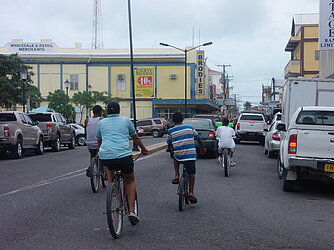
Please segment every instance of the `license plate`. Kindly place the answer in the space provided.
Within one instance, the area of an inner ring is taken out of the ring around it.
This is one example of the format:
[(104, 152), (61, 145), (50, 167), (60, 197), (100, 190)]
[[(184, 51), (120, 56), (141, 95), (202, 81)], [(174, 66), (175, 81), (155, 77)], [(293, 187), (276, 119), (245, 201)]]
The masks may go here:
[(255, 133), (248, 133), (248, 135), (255, 135)]
[(324, 171), (327, 172), (333, 172), (334, 174), (334, 164), (324, 164)]

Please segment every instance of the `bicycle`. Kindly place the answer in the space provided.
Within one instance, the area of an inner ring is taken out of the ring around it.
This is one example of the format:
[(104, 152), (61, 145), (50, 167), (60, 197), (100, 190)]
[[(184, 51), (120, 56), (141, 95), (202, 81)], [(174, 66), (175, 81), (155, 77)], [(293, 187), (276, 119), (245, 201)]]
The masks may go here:
[(97, 156), (91, 158), (90, 163), (89, 172), (90, 170), (90, 181), (91, 187), (93, 192), (96, 193), (98, 192), (100, 188), (100, 184), (102, 184), (103, 187), (106, 187), (106, 183), (105, 179), (106, 173), (105, 168), (102, 164), (101, 165)]
[(224, 170), (224, 174), (226, 178), (227, 176), (228, 178), (230, 169), (231, 165), (231, 157), (230, 159), (231, 149), (229, 148), (222, 148), (218, 150), (220, 151), (218, 157), (219, 162), (222, 166)]
[(185, 164), (183, 164), (183, 169), (182, 174), (179, 181), (177, 195), (178, 193), (178, 203), (179, 211), (181, 211), (184, 209), (185, 205), (185, 204), (189, 204), (188, 186), (189, 180), (189, 176), (186, 169)]
[[(115, 172), (112, 182), (109, 186), (108, 184), (107, 192), (106, 209), (107, 219), (109, 230), (112, 236), (116, 239), (120, 237), (122, 232), (123, 224), (123, 217), (129, 214), (127, 194), (126, 193), (126, 188), (124, 180), (123, 181), (121, 170)], [(135, 196), (134, 214), (138, 215), (138, 203), (137, 192)], [(141, 154), (140, 154), (133, 160), (136, 161)], [(130, 221), (131, 225), (135, 225), (135, 224)]]

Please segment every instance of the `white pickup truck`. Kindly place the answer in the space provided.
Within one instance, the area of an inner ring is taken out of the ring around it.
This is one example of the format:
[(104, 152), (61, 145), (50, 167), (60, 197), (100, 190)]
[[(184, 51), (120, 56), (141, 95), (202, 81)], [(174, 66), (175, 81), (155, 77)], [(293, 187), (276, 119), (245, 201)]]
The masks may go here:
[(316, 179), (328, 182), (334, 182), (334, 107), (314, 106), (307, 106), (303, 107), (299, 107), (293, 115), (289, 124), (283, 124), (278, 125), (278, 130), (281, 131), (281, 137), (280, 152), (277, 165), (278, 175), (282, 180), (282, 186), (283, 190), (289, 192), (294, 191), (297, 180), (306, 179)]

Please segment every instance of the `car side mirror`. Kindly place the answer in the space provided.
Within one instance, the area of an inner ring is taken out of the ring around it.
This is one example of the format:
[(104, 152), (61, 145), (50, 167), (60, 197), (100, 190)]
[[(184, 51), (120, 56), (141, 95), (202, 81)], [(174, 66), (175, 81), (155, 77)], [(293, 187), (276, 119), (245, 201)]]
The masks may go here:
[(286, 125), (282, 123), (283, 124), (278, 124), (277, 126), (277, 130), (280, 131), (286, 131)]

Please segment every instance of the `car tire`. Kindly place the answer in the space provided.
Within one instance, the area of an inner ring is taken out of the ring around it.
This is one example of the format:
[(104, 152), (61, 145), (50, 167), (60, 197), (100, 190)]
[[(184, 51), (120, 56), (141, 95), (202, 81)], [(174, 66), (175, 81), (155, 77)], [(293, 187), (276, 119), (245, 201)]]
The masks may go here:
[(17, 159), (18, 159), (22, 158), (23, 154), (23, 150), (22, 143), (21, 139), (18, 139), (16, 144), (14, 146), (11, 152), (11, 154), (12, 158)]
[(158, 138), (160, 135), (160, 131), (158, 130), (152, 130), (151, 133), (154, 138)]
[(75, 147), (76, 142), (74, 133), (71, 138), (71, 142), (69, 143), (68, 144), (68, 148), (70, 149), (74, 149)]
[(86, 144), (86, 139), (84, 135), (78, 135), (76, 139), (77, 145), (81, 146), (85, 146)]
[(53, 141), (52, 146), (52, 151), (55, 152), (59, 152), (60, 150), (60, 138), (58, 134), (56, 140)]
[(35, 153), (38, 155), (40, 155), (44, 154), (44, 149), (43, 138), (42, 135), (39, 139), (37, 146), (36, 150), (35, 148)]
[(278, 156), (277, 165), (277, 172), (279, 179), (282, 179), (284, 166), (280, 158), (280, 156)]
[(295, 189), (295, 185), (296, 181), (294, 180), (286, 180), (287, 172), (288, 171), (284, 168), (283, 168), (282, 185), (282, 190), (285, 192), (293, 192)]

